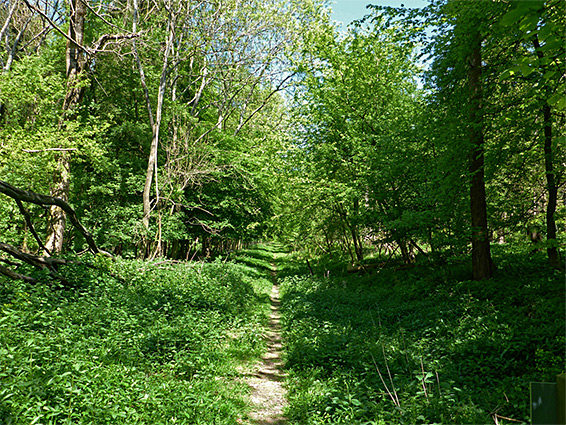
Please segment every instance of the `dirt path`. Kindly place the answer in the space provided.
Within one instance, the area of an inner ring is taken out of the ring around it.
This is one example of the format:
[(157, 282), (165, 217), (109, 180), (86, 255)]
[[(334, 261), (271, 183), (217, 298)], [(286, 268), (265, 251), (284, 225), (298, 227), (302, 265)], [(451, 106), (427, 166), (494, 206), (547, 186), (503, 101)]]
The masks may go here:
[(270, 296), (271, 302), (271, 311), (268, 329), (265, 335), (268, 343), (267, 353), (262, 357), (262, 361), (248, 378), (248, 383), (252, 388), (251, 398), (256, 408), (250, 415), (253, 425), (283, 425), (287, 422), (283, 414), (283, 408), (287, 405), (286, 390), (281, 386), (284, 378), (283, 363), (281, 356), (282, 352), (282, 346), (279, 309), (280, 305), (279, 290), (275, 275), (275, 265), (272, 273), (274, 282)]

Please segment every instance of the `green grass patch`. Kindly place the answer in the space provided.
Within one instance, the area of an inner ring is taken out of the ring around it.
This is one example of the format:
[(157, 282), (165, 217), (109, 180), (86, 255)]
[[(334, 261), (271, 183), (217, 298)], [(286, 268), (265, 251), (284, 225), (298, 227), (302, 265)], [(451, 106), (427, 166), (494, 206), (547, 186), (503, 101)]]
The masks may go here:
[(499, 252), (496, 257), (499, 268), (496, 278), (481, 282), (460, 279), (467, 276), (467, 267), (459, 263), (438, 266), (423, 264), (407, 269), (386, 268), (368, 275), (331, 273), (329, 277), (300, 274), (282, 277), (281, 284), (284, 338), (287, 344), (288, 385), (290, 402), (288, 414), (292, 424), (384, 424), (451, 423), (466, 424), (493, 423), (492, 415), (496, 414), (529, 423), (529, 381), (554, 381), (557, 374), (564, 371), (564, 316), (564, 275), (548, 269), (544, 256), (521, 256), (511, 253)]
[(34, 285), (3, 279), (0, 283), (0, 424), (171, 424), (176, 423), (233, 425), (246, 416), (250, 407), (247, 402), (248, 386), (238, 379), (242, 365), (255, 362), (265, 350), (262, 330), (269, 314), (268, 296), (272, 282), (269, 274), (243, 263), (216, 261), (212, 263), (174, 264), (119, 260), (111, 262), (99, 258), (91, 260), (98, 265), (96, 269), (75, 266), (64, 269), (67, 278), (78, 286), (72, 290), (57, 289), (45, 283)]

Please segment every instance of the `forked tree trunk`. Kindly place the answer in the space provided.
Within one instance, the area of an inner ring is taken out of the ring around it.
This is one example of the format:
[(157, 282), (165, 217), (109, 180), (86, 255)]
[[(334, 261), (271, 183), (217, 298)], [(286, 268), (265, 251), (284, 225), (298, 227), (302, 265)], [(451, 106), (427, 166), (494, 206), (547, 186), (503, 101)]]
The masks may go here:
[(415, 257), (410, 247), (405, 240), (401, 239), (397, 241), (397, 243), (401, 250), (402, 257), (405, 264), (410, 265), (408, 264), (413, 264), (415, 261)]
[(471, 177), (470, 198), (472, 235), (472, 258), (473, 280), (491, 279), (493, 272), (493, 265), (491, 257), (487, 220), (487, 212), (484, 170), (484, 141), (482, 112), (481, 59), (481, 39), (478, 32), (473, 39), (475, 44), (469, 59), (468, 79), (470, 94), (470, 110), (469, 114), (470, 124), (470, 132), (471, 154), (469, 170)]

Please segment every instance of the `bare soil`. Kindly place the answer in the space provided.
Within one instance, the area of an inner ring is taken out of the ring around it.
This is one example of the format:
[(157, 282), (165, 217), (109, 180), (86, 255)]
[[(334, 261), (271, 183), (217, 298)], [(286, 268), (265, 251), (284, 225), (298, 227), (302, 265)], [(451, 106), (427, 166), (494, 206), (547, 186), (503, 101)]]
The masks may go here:
[(268, 344), (268, 348), (262, 359), (246, 380), (252, 389), (251, 399), (256, 408), (250, 414), (251, 424), (258, 425), (283, 425), (287, 423), (286, 419), (283, 414), (283, 410), (287, 403), (285, 390), (282, 385), (285, 375), (282, 358), (282, 346), (279, 309), (280, 305), (279, 290), (274, 271), (272, 271), (274, 282), (270, 296), (271, 302), (271, 311), (269, 324), (265, 336)]

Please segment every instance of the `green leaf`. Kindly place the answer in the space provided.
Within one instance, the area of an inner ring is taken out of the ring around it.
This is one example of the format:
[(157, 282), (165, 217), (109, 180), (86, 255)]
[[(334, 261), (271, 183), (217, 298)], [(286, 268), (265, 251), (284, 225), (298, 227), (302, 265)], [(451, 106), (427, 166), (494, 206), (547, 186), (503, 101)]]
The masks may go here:
[(524, 15), (523, 10), (517, 7), (518, 8), (513, 9), (505, 14), (500, 21), (500, 25), (504, 27), (516, 26), (523, 19)]
[(513, 76), (515, 75), (515, 71), (513, 69), (510, 69), (506, 70), (502, 73), (501, 73), (499, 77), (499, 81), (502, 81), (508, 79)]
[(545, 80), (549, 80), (556, 75), (557, 72), (554, 70), (550, 70), (545, 73), (543, 77)]
[(354, 404), (356, 406), (361, 406), (362, 404), (359, 400), (355, 399), (351, 399), (352, 404)]
[(559, 90), (559, 92), (555, 94), (548, 99), (548, 105), (553, 106), (560, 110), (565, 109), (566, 105), (566, 97), (563, 90)]
[(528, 65), (530, 64), (521, 64), (520, 67), (521, 72), (524, 77), (528, 77), (531, 73), (535, 71), (535, 68), (530, 66)]
[(550, 35), (546, 40), (545, 44), (541, 46), (539, 50), (543, 52), (546, 52), (562, 48), (563, 46), (563, 41), (560, 36), (554, 35)]

